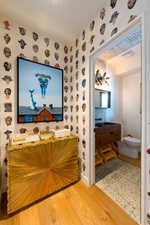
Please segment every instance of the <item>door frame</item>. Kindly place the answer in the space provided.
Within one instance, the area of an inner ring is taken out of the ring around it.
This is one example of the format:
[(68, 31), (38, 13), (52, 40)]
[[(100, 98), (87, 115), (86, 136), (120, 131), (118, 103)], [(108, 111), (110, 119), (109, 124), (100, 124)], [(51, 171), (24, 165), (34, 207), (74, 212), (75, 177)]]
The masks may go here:
[(138, 25), (141, 26), (141, 35), (142, 37), (141, 44), (142, 52), (141, 50), (142, 58), (141, 70), (142, 94), (142, 126), (141, 131), (142, 135), (141, 154), (141, 223), (142, 225), (146, 225), (145, 218), (146, 218), (145, 213), (146, 215), (146, 199), (145, 195), (146, 189), (146, 175), (145, 177), (146, 171), (146, 156), (145, 154), (147, 134), (146, 128), (147, 122), (146, 114), (147, 106), (146, 108), (147, 101), (147, 97), (146, 90), (147, 92), (146, 79), (146, 56), (145, 35), (146, 29), (145, 22), (145, 18), (144, 14), (142, 14), (129, 24), (123, 29), (111, 38), (99, 49), (90, 56), (89, 78), (89, 93), (90, 97), (89, 102), (90, 102), (89, 123), (89, 175), (88, 184), (91, 185), (95, 184), (95, 135), (94, 131), (95, 123), (95, 108), (93, 107), (94, 103), (94, 90), (95, 78), (93, 75), (95, 72), (95, 64), (97, 56), (101, 55), (106, 47), (131, 30)]

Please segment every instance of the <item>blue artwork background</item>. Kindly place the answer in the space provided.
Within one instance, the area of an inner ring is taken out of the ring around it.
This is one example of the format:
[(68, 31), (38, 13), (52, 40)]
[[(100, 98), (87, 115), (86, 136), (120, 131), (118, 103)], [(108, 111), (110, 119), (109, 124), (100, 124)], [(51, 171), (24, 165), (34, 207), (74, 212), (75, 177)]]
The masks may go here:
[[(62, 71), (57, 69), (46, 66), (21, 59), (19, 59), (19, 106), (30, 107), (32, 107), (31, 102), (29, 90), (34, 89), (34, 99), (37, 103), (37, 107), (42, 107), (44, 103), (45, 105), (53, 104), (54, 109), (56, 107), (61, 107), (62, 109)], [(41, 96), (41, 91), (40, 84), (37, 77), (35, 76), (37, 73), (41, 74), (45, 74), (51, 77), (51, 79), (48, 84), (46, 91), (46, 96), (44, 97)]]

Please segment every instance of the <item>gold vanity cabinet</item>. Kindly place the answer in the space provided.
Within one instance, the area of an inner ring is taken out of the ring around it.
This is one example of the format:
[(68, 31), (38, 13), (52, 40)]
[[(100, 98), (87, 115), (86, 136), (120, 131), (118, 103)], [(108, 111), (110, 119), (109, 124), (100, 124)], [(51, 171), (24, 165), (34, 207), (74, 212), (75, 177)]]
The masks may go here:
[(34, 143), (26, 144), (18, 146), (12, 146), (7, 149), (7, 154), (8, 164), (7, 162), (8, 179), (7, 183), (8, 187), (8, 200), (7, 207), (8, 215), (29, 205), (30, 205), (38, 200), (58, 191), (67, 186), (79, 180), (79, 173), (78, 150), (78, 139), (75, 135), (63, 138), (53, 138), (49, 140), (41, 141)]

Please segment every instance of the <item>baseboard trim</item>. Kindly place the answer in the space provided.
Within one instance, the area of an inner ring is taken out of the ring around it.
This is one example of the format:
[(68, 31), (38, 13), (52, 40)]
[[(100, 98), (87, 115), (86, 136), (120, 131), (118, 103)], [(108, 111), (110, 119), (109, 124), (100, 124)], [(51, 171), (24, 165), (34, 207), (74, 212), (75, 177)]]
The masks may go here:
[(89, 177), (84, 176), (86, 175), (81, 174), (81, 179), (87, 186), (91, 186), (90, 185), (88, 178)]

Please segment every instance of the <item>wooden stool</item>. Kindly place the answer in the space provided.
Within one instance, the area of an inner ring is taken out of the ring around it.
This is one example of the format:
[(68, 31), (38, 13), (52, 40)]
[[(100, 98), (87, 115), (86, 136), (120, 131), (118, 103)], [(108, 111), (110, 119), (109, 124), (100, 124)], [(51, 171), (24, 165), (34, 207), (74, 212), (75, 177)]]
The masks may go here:
[(97, 166), (104, 163), (103, 158), (101, 155), (102, 154), (99, 154), (98, 150), (96, 150), (95, 157), (95, 165)]
[(117, 154), (116, 153), (113, 149), (113, 147), (110, 143), (109, 145), (107, 145), (102, 148), (99, 149), (101, 150), (99, 150), (104, 161), (105, 162), (106, 162), (110, 159), (115, 158), (117, 158)]

